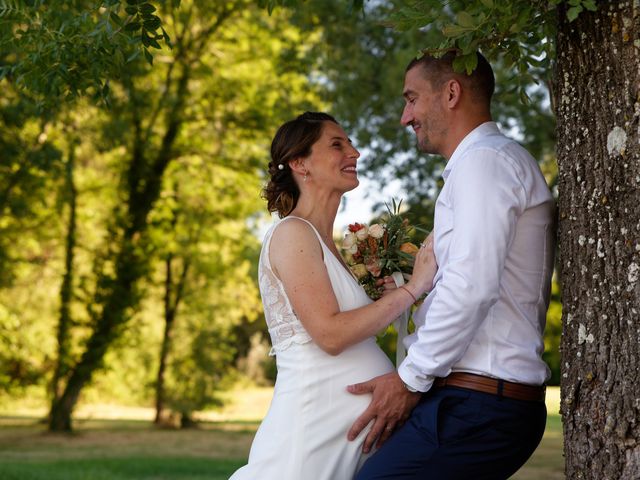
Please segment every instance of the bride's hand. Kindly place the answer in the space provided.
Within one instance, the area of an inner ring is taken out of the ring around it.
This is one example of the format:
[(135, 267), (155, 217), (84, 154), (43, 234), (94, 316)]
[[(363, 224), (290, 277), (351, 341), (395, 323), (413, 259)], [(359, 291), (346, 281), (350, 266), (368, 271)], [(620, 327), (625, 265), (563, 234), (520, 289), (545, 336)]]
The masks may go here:
[(382, 297), (383, 297), (398, 288), (392, 276), (386, 276), (377, 280), (376, 285), (381, 289), (381, 293)]
[(431, 290), (435, 274), (438, 268), (435, 258), (433, 244), (434, 238), (432, 231), (422, 243), (418, 252), (415, 258), (412, 276), (408, 283), (419, 292), (419, 296), (425, 292)]

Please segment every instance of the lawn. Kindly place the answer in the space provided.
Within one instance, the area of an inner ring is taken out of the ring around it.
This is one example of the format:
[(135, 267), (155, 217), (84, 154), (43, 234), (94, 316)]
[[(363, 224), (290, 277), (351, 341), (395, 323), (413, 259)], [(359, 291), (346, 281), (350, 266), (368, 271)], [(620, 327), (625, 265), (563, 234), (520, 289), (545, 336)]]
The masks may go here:
[[(11, 412), (0, 412), (0, 479), (6, 480), (226, 480), (234, 470), (244, 463), (259, 419), (267, 409), (270, 396), (270, 389), (249, 389), (230, 393), (233, 400), (223, 411), (206, 413), (200, 428), (190, 430), (156, 429), (149, 424), (153, 411), (110, 406), (86, 406), (79, 410), (75, 433), (71, 435), (50, 434), (38, 420), (41, 411), (15, 409)], [(549, 418), (546, 432), (540, 447), (526, 465), (512, 478), (516, 480), (563, 479), (562, 436), (560, 418), (558, 414), (559, 391), (550, 388), (548, 399)]]

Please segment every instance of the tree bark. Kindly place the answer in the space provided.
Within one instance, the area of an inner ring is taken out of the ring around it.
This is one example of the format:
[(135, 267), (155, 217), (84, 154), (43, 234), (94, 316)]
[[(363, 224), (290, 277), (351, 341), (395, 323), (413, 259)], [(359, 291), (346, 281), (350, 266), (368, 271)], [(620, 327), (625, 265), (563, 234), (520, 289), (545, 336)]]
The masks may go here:
[(640, 334), (639, 326), (640, 296), (640, 6), (637, 2), (601, 2), (596, 13), (583, 11), (573, 23), (561, 11), (557, 43), (556, 97), (558, 142), (557, 149), (559, 172), (559, 261), (563, 288), (562, 403), (567, 479), (640, 479)]

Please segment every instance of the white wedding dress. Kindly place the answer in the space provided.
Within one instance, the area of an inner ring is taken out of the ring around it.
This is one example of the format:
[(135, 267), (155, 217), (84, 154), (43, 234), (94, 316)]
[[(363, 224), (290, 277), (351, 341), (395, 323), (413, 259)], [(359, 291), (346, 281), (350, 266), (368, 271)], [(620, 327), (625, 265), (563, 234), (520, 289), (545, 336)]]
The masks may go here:
[[(347, 441), (347, 433), (353, 423), (369, 404), (372, 395), (351, 395), (345, 387), (393, 371), (394, 367), (373, 338), (369, 338), (334, 356), (327, 354), (315, 344), (295, 315), (281, 283), (271, 269), (269, 259), (270, 239), (279, 222), (266, 233), (259, 262), (259, 283), (278, 371), (273, 398), (268, 412), (257, 432), (251, 448), (248, 463), (233, 474), (230, 480), (351, 480), (366, 457), (360, 452), (369, 427), (354, 441)], [(315, 228), (308, 222), (314, 230), (322, 247), (326, 267), (341, 311), (357, 308), (372, 302), (355, 278), (324, 244)]]

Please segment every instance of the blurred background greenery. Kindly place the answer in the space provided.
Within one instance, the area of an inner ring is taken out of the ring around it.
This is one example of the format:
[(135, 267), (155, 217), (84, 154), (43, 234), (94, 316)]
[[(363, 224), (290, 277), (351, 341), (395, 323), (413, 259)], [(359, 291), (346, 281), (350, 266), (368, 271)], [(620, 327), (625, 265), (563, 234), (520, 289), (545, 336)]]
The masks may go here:
[[(20, 406), (38, 411), (51, 430), (71, 431), (74, 412), (98, 404), (150, 407), (155, 412), (150, 420), (160, 426), (191, 427), (206, 412), (233, 401), (225, 392), (272, 384), (276, 375), (257, 286), (257, 261), (262, 233), (270, 221), (261, 198), (271, 138), (280, 124), (306, 110), (325, 110), (337, 117), (363, 154), (358, 174), (371, 180), (372, 218), (353, 218), (364, 223), (380, 215), (392, 195), (387, 186), (396, 181), (410, 222), (430, 228), (443, 160), (415, 152), (412, 135), (399, 126), (404, 65), (433, 37), (429, 28), (401, 33), (383, 23), (397, 2), (369, 2), (362, 11), (341, 0), (309, 0), (304, 7), (269, 12), (250, 0), (126, 2), (135, 15), (117, 1), (96, 4), (79, 0), (58, 8), (42, 2), (18, 2), (0, 10), (0, 250), (0, 410), (9, 416)], [(536, 155), (555, 194), (554, 122), (545, 86), (532, 84), (526, 88), (532, 103), (522, 104), (513, 80), (517, 72), (499, 63), (495, 65), (497, 88), (493, 113), (500, 126)], [(559, 384), (560, 289), (555, 281), (545, 336), (545, 359), (552, 370), (551, 385)], [(394, 359), (395, 337), (391, 331), (379, 340)], [(121, 35), (139, 17), (141, 37)], [(161, 29), (152, 17), (162, 17)]]

